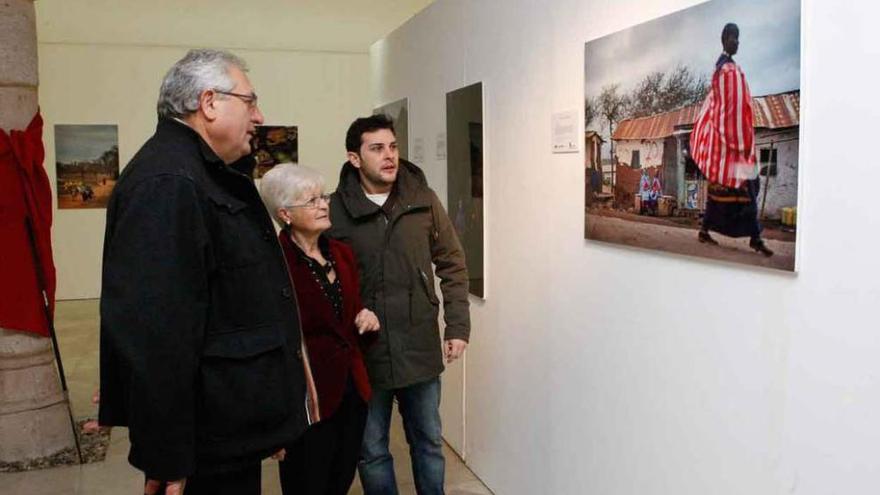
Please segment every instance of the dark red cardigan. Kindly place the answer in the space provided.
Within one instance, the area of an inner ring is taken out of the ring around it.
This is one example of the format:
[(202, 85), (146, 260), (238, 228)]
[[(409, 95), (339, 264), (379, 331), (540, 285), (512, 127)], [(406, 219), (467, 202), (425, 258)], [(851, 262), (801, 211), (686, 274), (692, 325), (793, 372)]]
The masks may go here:
[(350, 373), (358, 393), (365, 402), (370, 400), (371, 390), (361, 348), (376, 341), (377, 333), (372, 332), (359, 336), (353, 320), (363, 307), (360, 295), (357, 263), (350, 247), (343, 243), (329, 238), (330, 252), (335, 262), (335, 270), (341, 286), (343, 307), (341, 320), (337, 320), (331, 304), (306, 263), (302, 260), (288, 233), (281, 231), (279, 238), (295, 288), (302, 322), (302, 327), (312, 372), (317, 389), (319, 406), (322, 419), (330, 418), (342, 401), (347, 378)]

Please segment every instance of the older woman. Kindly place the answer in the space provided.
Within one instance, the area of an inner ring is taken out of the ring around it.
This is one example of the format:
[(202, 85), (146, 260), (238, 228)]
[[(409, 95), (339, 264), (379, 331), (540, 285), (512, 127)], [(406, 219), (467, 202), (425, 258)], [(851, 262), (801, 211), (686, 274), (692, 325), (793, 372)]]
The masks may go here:
[(330, 227), (329, 196), (325, 194), (323, 176), (308, 167), (287, 163), (275, 166), (263, 176), (259, 192), (268, 210), (282, 227), (279, 237), (294, 285), (301, 313), (302, 327), (317, 392), (320, 421), (312, 425), (294, 445), (287, 446), (279, 466), (282, 489), (284, 494), (345, 495), (352, 483), (359, 454), (371, 391), (361, 349), (379, 331), (379, 323), (375, 314), (361, 305), (357, 266), (352, 250), (346, 245), (321, 234)]

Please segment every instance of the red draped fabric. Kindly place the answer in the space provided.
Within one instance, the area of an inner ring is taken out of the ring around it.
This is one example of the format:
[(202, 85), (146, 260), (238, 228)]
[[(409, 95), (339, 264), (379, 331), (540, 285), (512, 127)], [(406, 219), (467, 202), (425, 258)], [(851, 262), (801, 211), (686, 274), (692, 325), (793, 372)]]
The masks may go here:
[(694, 126), (690, 141), (691, 155), (704, 175), (710, 182), (728, 187), (738, 188), (746, 180), (754, 179), (757, 175), (753, 121), (752, 100), (748, 85), (740, 67), (731, 60), (715, 71), (709, 91)]
[[(52, 314), (54, 310), (56, 279), (51, 247), (52, 195), (49, 180), (43, 165), (44, 151), (42, 140), (43, 120), (38, 112), (24, 131), (13, 130), (8, 134), (0, 128), (0, 327), (48, 336), (49, 330), (44, 308), (37, 268), (41, 266), (44, 286)], [(36, 260), (28, 227), (29, 222), (36, 247)]]

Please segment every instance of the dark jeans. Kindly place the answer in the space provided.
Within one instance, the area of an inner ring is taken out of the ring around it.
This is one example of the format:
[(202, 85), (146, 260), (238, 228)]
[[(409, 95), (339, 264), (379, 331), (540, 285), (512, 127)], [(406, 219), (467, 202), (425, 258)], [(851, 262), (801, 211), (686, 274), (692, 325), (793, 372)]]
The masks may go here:
[(285, 460), (279, 463), (279, 472), (281, 481), (282, 493), (286, 495), (346, 495), (354, 478), (355, 471), (360, 454), (360, 450), (367, 414), (367, 406), (355, 390), (350, 378), (345, 395), (338, 409), (329, 417), (309, 427), (296, 443), (288, 448)]
[(440, 377), (428, 381), (393, 390), (374, 390), (370, 403), (366, 427), (364, 435), (361, 462), (357, 465), (365, 495), (398, 495), (392, 456), (389, 450), (389, 435), (393, 398), (396, 396), (410, 450), (411, 461), (416, 490), (419, 495), (442, 495), (444, 491), (445, 460), (443, 456), (439, 409), (441, 392)]

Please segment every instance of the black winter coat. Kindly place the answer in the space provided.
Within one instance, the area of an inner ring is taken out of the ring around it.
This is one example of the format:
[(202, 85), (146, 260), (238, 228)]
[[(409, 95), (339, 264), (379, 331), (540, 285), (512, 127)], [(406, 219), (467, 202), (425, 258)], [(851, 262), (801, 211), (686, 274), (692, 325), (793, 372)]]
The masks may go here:
[(273, 226), (250, 177), (224, 164), (193, 129), (177, 121), (160, 119), (155, 135), (145, 143), (121, 174), (108, 206), (104, 249), (101, 306), (101, 398), (99, 418), (100, 424), (128, 426), (131, 443), (129, 461), (153, 479), (172, 480), (199, 473), (224, 471), (253, 463), (295, 440), (307, 425), (306, 398), (299, 317), (295, 296)]

